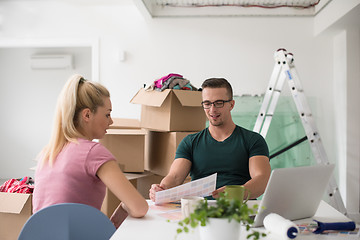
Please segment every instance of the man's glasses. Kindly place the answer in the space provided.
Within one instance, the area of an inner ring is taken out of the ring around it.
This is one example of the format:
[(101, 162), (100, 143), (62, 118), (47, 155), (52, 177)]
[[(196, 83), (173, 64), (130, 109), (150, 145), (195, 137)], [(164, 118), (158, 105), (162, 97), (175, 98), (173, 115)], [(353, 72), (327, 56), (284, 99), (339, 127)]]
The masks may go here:
[(222, 108), (224, 105), (224, 103), (232, 101), (233, 100), (218, 100), (213, 102), (207, 101), (203, 101), (201, 104), (204, 109), (208, 109), (211, 108), (211, 105), (214, 105), (215, 108)]

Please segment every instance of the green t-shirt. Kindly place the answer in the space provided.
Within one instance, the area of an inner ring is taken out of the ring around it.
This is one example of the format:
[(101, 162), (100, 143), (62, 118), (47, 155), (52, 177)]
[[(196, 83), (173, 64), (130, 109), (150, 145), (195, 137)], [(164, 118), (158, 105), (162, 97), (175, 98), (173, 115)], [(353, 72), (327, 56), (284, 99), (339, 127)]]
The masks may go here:
[(217, 173), (217, 181), (216, 188), (217, 188), (227, 185), (242, 185), (251, 179), (249, 171), (249, 158), (257, 155), (261, 155), (269, 157), (269, 152), (268, 147), (263, 137), (257, 133), (238, 126), (237, 125), (232, 134), (228, 138), (221, 142), (214, 139), (207, 128), (197, 133), (188, 135), (182, 140), (177, 149), (175, 159), (180, 158), (184, 158), (192, 162), (190, 173), (191, 179), (195, 180)]

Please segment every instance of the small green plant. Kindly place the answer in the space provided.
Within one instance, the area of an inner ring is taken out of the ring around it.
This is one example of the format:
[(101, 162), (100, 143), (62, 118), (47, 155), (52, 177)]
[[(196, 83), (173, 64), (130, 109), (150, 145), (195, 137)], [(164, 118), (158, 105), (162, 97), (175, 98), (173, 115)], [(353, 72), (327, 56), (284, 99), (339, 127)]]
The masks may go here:
[[(189, 232), (189, 228), (195, 228), (199, 226), (206, 226), (209, 218), (226, 218), (229, 222), (234, 220), (245, 225), (248, 232), (250, 230), (250, 226), (254, 221), (251, 215), (254, 215), (257, 211), (259, 205), (254, 205), (253, 208), (249, 208), (247, 204), (239, 200), (235, 199), (230, 199), (226, 198), (226, 193), (220, 193), (220, 197), (216, 199), (216, 205), (209, 205), (206, 199), (199, 204), (193, 213), (190, 214), (190, 216), (178, 222), (179, 226), (177, 230), (178, 234), (185, 232), (185, 233)], [(267, 235), (265, 233), (261, 233), (257, 231), (253, 230), (250, 234), (247, 235), (247, 239), (257, 240)]]

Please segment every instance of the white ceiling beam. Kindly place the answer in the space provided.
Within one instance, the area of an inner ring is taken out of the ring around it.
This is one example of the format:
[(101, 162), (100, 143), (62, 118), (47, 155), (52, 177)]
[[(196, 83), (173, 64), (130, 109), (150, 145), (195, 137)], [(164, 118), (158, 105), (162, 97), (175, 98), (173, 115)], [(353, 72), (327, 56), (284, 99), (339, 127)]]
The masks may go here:
[[(318, 3), (318, 0), (133, 0), (141, 12), (147, 17), (206, 17), (211, 16), (220, 17), (249, 16), (315, 16), (315, 8), (313, 5)], [(295, 7), (293, 6), (311, 6), (313, 7)], [(332, 0), (321, 0), (327, 2)], [(284, 6), (282, 7), (274, 7), (276, 6)]]

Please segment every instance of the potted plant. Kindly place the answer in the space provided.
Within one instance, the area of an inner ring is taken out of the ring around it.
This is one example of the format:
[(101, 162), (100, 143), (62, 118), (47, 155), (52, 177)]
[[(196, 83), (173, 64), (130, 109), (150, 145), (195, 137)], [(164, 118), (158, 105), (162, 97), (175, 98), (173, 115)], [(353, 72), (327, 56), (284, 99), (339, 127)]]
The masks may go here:
[[(246, 227), (246, 231), (249, 231), (250, 227), (254, 220), (251, 216), (257, 212), (258, 205), (255, 205), (250, 209), (247, 204), (237, 199), (228, 199), (226, 193), (221, 193), (219, 198), (217, 198), (215, 204), (210, 204), (206, 199), (199, 204), (193, 213), (188, 217), (178, 222), (179, 226), (177, 233), (179, 234), (183, 232), (187, 233), (192, 228), (199, 227), (200, 235), (202, 239), (210, 240), (210, 239), (224, 239), (228, 240), (233, 239), (239, 239), (240, 224), (244, 224)], [(266, 236), (266, 234), (253, 230), (247, 236), (248, 239), (258, 240), (262, 237)]]

